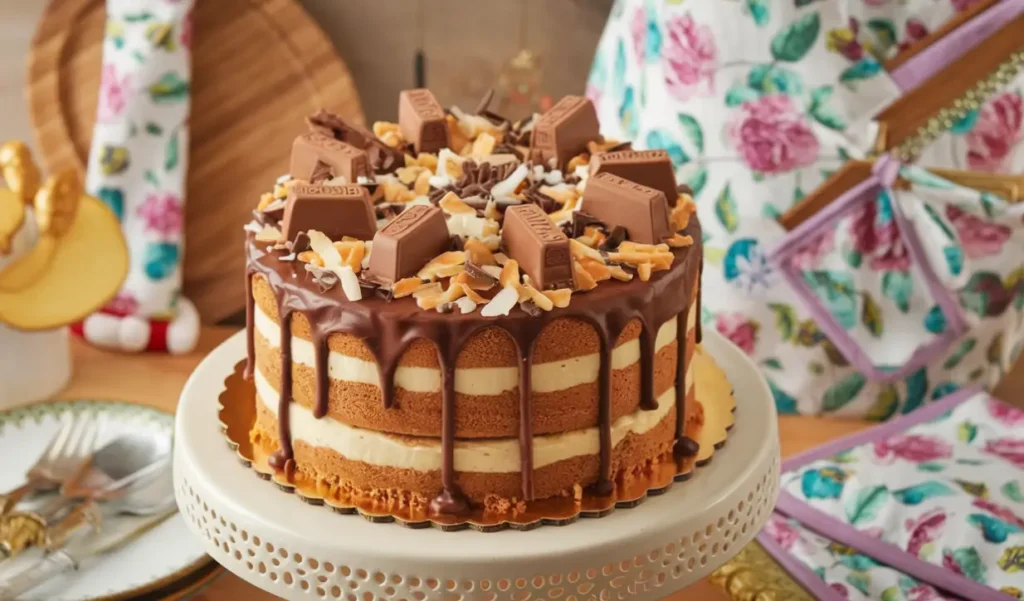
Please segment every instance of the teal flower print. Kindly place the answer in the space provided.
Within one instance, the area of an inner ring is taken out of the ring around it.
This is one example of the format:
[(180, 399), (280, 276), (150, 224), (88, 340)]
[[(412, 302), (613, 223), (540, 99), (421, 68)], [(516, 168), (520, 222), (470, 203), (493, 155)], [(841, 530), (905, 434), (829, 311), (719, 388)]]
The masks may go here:
[(949, 496), (954, 494), (953, 489), (943, 482), (937, 481), (928, 481), (920, 484), (893, 491), (892, 496), (900, 503), (906, 505), (917, 505), (931, 498), (945, 496)]
[(1010, 534), (1022, 533), (1022, 529), (1018, 526), (997, 518), (983, 514), (973, 513), (967, 517), (968, 523), (980, 529), (985, 540), (992, 543), (1001, 543), (1005, 542)]
[(838, 499), (842, 493), (844, 484), (848, 477), (846, 472), (836, 467), (807, 470), (801, 478), (801, 488), (803, 495), (809, 499)]
[(724, 279), (748, 293), (769, 289), (774, 283), (775, 277), (774, 268), (758, 245), (758, 240), (750, 238), (745, 238), (734, 241), (729, 247), (723, 260)]

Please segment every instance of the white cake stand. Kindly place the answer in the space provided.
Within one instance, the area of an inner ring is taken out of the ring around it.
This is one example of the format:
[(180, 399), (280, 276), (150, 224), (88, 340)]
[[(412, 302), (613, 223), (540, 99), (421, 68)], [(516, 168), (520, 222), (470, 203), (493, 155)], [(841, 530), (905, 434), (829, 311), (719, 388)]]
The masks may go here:
[(322, 507), (314, 507), (258, 478), (227, 446), (218, 424), (218, 398), (225, 380), (245, 353), (244, 333), (237, 334), (213, 351), (195, 371), (183, 391), (177, 415), (174, 479), (178, 503), (190, 527), (217, 561), (255, 586), (286, 599), (508, 601), (555, 600), (661, 599), (705, 576), (729, 560), (754, 538), (773, 508), (778, 491), (779, 453), (776, 413), (770, 391), (748, 358), (716, 333), (707, 331), (703, 347), (719, 362), (733, 384), (737, 401), (736, 424), (723, 448), (687, 482), (671, 487), (665, 494), (649, 498), (637, 508), (617, 510), (602, 519), (585, 519), (563, 527), (549, 526), (526, 532), (509, 530), (487, 533), (470, 530), (451, 532), (374, 523), (353, 515), (333, 515)]

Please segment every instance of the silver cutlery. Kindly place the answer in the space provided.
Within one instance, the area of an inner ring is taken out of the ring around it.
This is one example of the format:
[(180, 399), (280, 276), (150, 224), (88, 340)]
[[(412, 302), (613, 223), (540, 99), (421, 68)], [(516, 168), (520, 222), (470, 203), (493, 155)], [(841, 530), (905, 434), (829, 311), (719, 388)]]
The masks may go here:
[[(112, 503), (130, 492), (135, 485), (145, 483), (155, 475), (165, 471), (170, 462), (170, 438), (145, 436), (131, 433), (123, 435), (108, 443), (85, 460), (71, 476), (67, 477), (60, 489), (61, 494), (34, 511), (14, 512), (0, 519), (0, 560), (15, 557), (28, 548), (38, 546), (53, 548), (59, 547), (71, 531), (94, 518), (96, 503)], [(76, 503), (81, 503), (57, 524), (51, 523)]]
[(3, 495), (3, 500), (0, 506), (0, 516), (6, 515), (29, 494), (41, 492), (52, 492), (58, 490), (67, 479), (74, 475), (81, 465), (94, 450), (100, 428), (96, 420), (91, 416), (79, 414), (65, 419), (60, 429), (36, 462), (26, 473), (24, 483)]
[[(50, 552), (37, 563), (18, 574), (0, 583), (0, 601), (12, 601), (25, 592), (40, 585), (65, 572), (78, 570), (84, 560), (116, 549), (133, 540), (176, 512), (170, 463), (166, 463), (162, 469), (141, 480), (137, 480), (117, 499), (110, 503), (108, 512), (117, 513), (104, 519), (102, 515), (94, 515), (95, 522), (90, 532), (83, 532), (68, 541), (64, 547)], [(100, 506), (94, 501), (87, 503), (96, 512)]]

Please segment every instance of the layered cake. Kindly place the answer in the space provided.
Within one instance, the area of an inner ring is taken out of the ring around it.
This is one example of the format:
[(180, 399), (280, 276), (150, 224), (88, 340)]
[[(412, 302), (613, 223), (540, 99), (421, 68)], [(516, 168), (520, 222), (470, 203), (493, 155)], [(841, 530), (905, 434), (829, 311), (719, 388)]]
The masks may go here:
[(370, 499), (384, 507), (414, 507), (431, 516), (527, 511), (532, 503), (551, 497), (610, 496), (623, 481), (657, 464), (694, 456), (700, 449), (692, 434), (703, 418), (694, 394), (691, 358), (700, 339), (701, 232), (690, 196), (676, 185), (670, 160), (664, 151), (636, 151), (600, 136), (594, 106), (584, 97), (567, 96), (545, 113), (515, 123), (487, 109), (486, 101), (474, 112), (442, 108), (427, 89), (401, 92), (397, 123), (376, 122), (371, 131), (325, 111), (312, 116), (292, 147), (290, 170), (261, 200), (247, 229), (248, 375), (255, 383), (257, 416), (250, 438), (280, 476), (313, 484), (328, 497)]

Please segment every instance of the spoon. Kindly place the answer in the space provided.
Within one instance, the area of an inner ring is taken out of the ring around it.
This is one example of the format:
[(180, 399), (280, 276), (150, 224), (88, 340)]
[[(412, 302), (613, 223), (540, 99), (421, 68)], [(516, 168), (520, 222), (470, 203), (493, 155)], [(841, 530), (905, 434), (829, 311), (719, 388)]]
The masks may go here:
[[(122, 517), (108, 516), (109, 524), (103, 524), (97, 501), (90, 499), (75, 509), (58, 527), (76, 515), (83, 506), (96, 513), (89, 521), (92, 525), (91, 532), (75, 537), (63, 548), (63, 543), (70, 531), (66, 532), (59, 548), (51, 546), (47, 548), (48, 554), (33, 566), (7, 580), (0, 583), (0, 601), (11, 601), (24, 592), (52, 579), (64, 572), (77, 569), (86, 558), (113, 550), (136, 538), (171, 515), (176, 511), (172, 477), (171, 462), (165, 461), (159, 470), (151, 472), (150, 477), (137, 480), (126, 489), (120, 497), (107, 505), (110, 510), (115, 509)], [(134, 514), (130, 518), (122, 514)]]
[[(5, 517), (0, 525), (0, 561), (17, 555), (26, 548), (38, 545), (52, 545), (51, 531), (64, 529), (47, 528), (47, 521), (56, 517), (76, 501), (108, 502), (119, 498), (135, 483), (141, 483), (170, 464), (171, 441), (169, 437), (146, 436), (136, 433), (129, 433), (119, 437), (100, 448), (61, 487), (61, 495), (53, 499), (35, 511), (13, 513)], [(80, 523), (88, 514), (84, 510), (78, 513), (75, 522)]]

